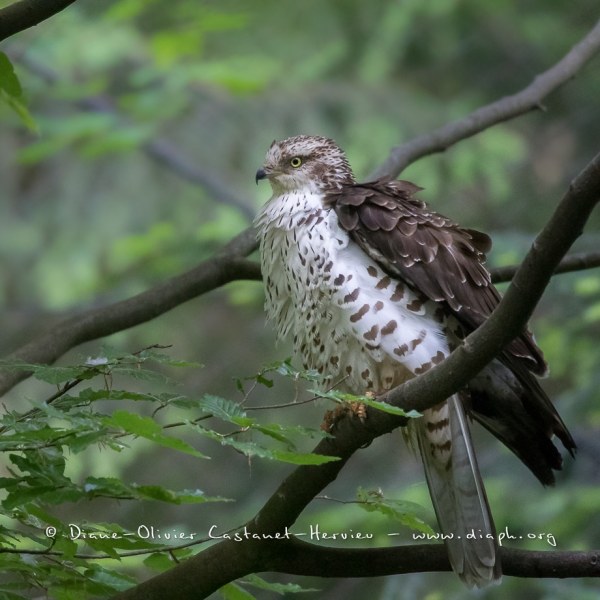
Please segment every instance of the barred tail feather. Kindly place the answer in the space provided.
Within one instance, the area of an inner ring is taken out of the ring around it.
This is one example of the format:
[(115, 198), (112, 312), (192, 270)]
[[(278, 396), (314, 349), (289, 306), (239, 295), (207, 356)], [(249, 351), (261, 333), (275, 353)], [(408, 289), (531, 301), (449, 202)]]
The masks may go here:
[(432, 500), (439, 524), (444, 536), (452, 568), (469, 587), (486, 585), (501, 578), (501, 568), (495, 529), (482, 480), (479, 471), (463, 406), (459, 396), (455, 395), (445, 402), (425, 412), (424, 417), (415, 422), (418, 443)]

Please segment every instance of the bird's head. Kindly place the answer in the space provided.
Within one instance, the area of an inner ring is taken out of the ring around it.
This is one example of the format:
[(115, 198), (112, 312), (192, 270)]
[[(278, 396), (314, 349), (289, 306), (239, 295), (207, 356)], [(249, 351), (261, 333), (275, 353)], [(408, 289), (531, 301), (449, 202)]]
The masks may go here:
[(273, 142), (267, 152), (263, 166), (256, 172), (256, 182), (263, 179), (268, 179), (275, 194), (305, 190), (312, 193), (320, 193), (336, 190), (343, 186), (354, 182), (354, 177), (345, 154), (334, 141), (327, 137), (301, 135)]

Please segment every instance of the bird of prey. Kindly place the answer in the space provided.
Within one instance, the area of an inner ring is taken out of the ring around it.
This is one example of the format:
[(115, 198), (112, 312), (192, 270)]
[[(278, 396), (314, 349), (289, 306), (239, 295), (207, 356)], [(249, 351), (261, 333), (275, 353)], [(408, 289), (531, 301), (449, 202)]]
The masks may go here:
[[(340, 382), (338, 387), (354, 394), (382, 393), (437, 365), (492, 313), (500, 298), (483, 263), (492, 243), (486, 234), (460, 226), (414, 197), (421, 188), (409, 182), (387, 178), (357, 184), (345, 154), (331, 138), (302, 135), (271, 143), (255, 181), (268, 179), (274, 193), (255, 219), (259, 237), (268, 319), (274, 322), (279, 337), (291, 337), (305, 369), (316, 369), (329, 384)], [(555, 435), (572, 455), (575, 445), (572, 437), (534, 375), (545, 375), (546, 363), (530, 332), (524, 331), (463, 390), (411, 420), (412, 435), (421, 454), (431, 497), (454, 571), (469, 586), (482, 586), (502, 577), (494, 524), (473, 448), (467, 416), (481, 423), (523, 461), (544, 485), (554, 483), (553, 470), (561, 469), (562, 457), (552, 440)]]

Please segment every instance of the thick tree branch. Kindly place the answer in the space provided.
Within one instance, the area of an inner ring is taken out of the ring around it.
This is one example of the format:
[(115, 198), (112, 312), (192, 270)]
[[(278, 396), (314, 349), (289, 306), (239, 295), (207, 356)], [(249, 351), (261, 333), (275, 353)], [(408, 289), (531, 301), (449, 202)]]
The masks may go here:
[(389, 402), (401, 406), (408, 400), (418, 410), (432, 406), (439, 401), (455, 393), (471, 379), (526, 327), (527, 322), (561, 260), (571, 246), (581, 234), (589, 216), (600, 199), (600, 154), (598, 154), (574, 180), (549, 221), (536, 239), (518, 270), (501, 302), (487, 321), (469, 336), (462, 345), (437, 367), (393, 390), (384, 399)]
[[(149, 600), (167, 598), (174, 600), (197, 600), (206, 597), (228, 582), (254, 572), (267, 571), (307, 576), (350, 578), (355, 577), (372, 577), (425, 572), (446, 572), (451, 570), (445, 546), (441, 544), (427, 544), (380, 548), (356, 549), (333, 548), (300, 541), (292, 536), (290, 540), (250, 540), (241, 542), (223, 541), (162, 575), (115, 596), (115, 600)], [(526, 578), (561, 578), (600, 577), (600, 551), (583, 552), (529, 551), (503, 547), (500, 551), (504, 575)], [(211, 560), (199, 565), (197, 559), (211, 553)]]
[[(266, 553), (268, 557), (266, 570), (301, 575), (327, 577), (370, 577), (421, 572), (451, 571), (446, 549), (443, 544), (423, 544), (381, 548), (353, 549), (333, 548), (309, 543), (298, 540), (292, 540), (281, 545), (271, 544), (270, 552)], [(600, 551), (561, 551), (532, 551), (512, 549), (504, 547), (500, 550), (504, 575), (510, 576), (539, 578), (576, 577), (600, 577)]]
[(591, 59), (600, 51), (600, 20), (591, 31), (564, 56), (561, 60), (548, 70), (535, 77), (531, 84), (517, 93), (500, 99), (475, 111), (464, 118), (445, 125), (428, 134), (422, 135), (403, 145), (392, 149), (391, 153), (384, 163), (371, 175), (372, 179), (386, 175), (394, 178), (410, 164), (424, 156), (444, 151), (461, 140), (472, 136), (498, 123), (509, 120), (542, 106), (543, 99), (568, 81)]
[[(580, 234), (587, 219), (600, 198), (600, 153), (574, 180), (548, 223), (536, 239), (498, 307), (486, 322), (466, 339), (464, 344), (438, 366), (391, 391), (382, 399), (408, 410), (423, 410), (438, 403), (459, 390), (508, 343), (521, 332), (562, 257)], [(253, 519), (246, 524), (247, 531), (260, 535), (282, 533), (291, 526), (310, 501), (327, 485), (335, 479), (353, 453), (374, 439), (402, 424), (403, 419), (369, 408), (365, 423), (353, 418), (342, 419), (336, 427), (335, 437), (321, 440), (314, 450), (315, 453), (338, 457), (338, 461), (318, 466), (300, 466), (288, 476)], [(263, 548), (251, 550), (228, 540), (214, 545), (188, 561), (142, 584), (120, 596), (129, 599), (143, 598), (147, 600), (161, 598), (165, 590), (174, 591), (181, 580), (196, 595), (171, 595), (182, 599), (204, 597), (243, 572), (268, 570), (273, 567), (266, 558), (274, 553), (282, 554), (278, 541), (272, 541)], [(538, 557), (530, 563), (532, 576), (539, 576), (547, 566)], [(433, 569), (447, 569), (447, 562), (439, 563), (442, 550), (432, 550)], [(558, 568), (552, 558), (548, 573)], [(422, 561), (417, 570), (426, 570)], [(226, 567), (220, 562), (227, 556)], [(597, 568), (597, 554), (592, 564)], [(370, 565), (366, 572), (373, 574)], [(412, 547), (404, 552), (413, 553)]]
[[(89, 310), (64, 321), (4, 358), (9, 361), (50, 364), (70, 349), (84, 342), (106, 336), (147, 321), (189, 300), (234, 280), (247, 279), (257, 279), (260, 273), (256, 263), (242, 258), (254, 250), (256, 243), (252, 230), (246, 230), (230, 242), (217, 256), (205, 261), (192, 270), (172, 278), (144, 292), (125, 300), (102, 307)], [(30, 374), (24, 371), (11, 371), (0, 369), (0, 395)]]
[(0, 41), (5, 39), (19, 32), (34, 26), (51, 17), (75, 2), (75, 0), (20, 0), (0, 10)]

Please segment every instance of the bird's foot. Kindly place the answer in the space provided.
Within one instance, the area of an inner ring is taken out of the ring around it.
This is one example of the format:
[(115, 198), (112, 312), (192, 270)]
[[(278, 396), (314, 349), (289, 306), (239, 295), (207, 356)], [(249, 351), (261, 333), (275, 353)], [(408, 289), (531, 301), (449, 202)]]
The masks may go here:
[[(321, 429), (328, 432), (332, 431), (339, 421), (349, 414), (354, 417), (358, 417), (363, 423), (367, 417), (366, 405), (361, 402), (346, 402), (338, 405), (334, 410), (330, 410), (325, 413), (323, 421), (321, 425)], [(364, 394), (370, 399), (374, 399), (375, 395), (373, 392), (369, 391)]]

